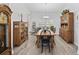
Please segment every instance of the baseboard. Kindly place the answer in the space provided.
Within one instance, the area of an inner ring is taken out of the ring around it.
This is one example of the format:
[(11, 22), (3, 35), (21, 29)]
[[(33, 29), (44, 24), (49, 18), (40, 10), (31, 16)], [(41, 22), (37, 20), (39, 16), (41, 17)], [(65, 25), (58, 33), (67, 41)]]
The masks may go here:
[(77, 43), (73, 43), (77, 46), (77, 53), (79, 56), (79, 47)]

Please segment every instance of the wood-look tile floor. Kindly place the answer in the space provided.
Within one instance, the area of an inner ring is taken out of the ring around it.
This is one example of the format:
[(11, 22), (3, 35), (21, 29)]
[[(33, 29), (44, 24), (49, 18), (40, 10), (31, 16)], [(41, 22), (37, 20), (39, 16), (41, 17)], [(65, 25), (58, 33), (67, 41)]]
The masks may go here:
[(14, 55), (76, 55), (77, 53), (77, 46), (76, 46), (73, 44), (69, 44), (64, 41), (61, 37), (57, 36), (55, 36), (55, 40), (54, 38), (56, 44), (53, 49), (52, 49), (50, 53), (49, 53), (48, 49), (44, 48), (43, 53), (41, 53), (41, 48), (37, 48), (35, 44), (36, 40), (36, 37), (34, 35), (30, 35), (29, 33), (29, 39), (24, 42), (23, 44), (18, 47), (15, 47), (14, 50)]

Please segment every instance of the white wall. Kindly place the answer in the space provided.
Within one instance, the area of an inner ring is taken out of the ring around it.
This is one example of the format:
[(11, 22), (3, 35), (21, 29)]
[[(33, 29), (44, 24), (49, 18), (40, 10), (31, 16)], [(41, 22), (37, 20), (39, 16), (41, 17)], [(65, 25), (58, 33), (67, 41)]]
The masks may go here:
[(20, 4), (16, 3), (18, 4), (9, 4), (10, 7), (13, 13), (12, 12), (11, 23), (11, 43), (12, 49), (12, 53), (14, 53), (13, 50), (13, 21), (21, 21), (21, 16), (20, 16), (22, 12), (23, 18), (22, 17), (23, 21), (27, 22), (28, 20), (29, 14), (30, 16), (30, 12), (25, 6), (25, 4)]
[(78, 47), (77, 55), (78, 53), (79, 55), (79, 11), (77, 14), (77, 19), (75, 25), (76, 23), (75, 27), (76, 31), (75, 29), (75, 42), (73, 43), (76, 43)]
[(15, 20), (19, 21), (17, 20), (21, 20), (21, 12), (23, 16), (23, 20), (26, 21), (27, 21), (28, 16), (30, 13), (30, 12), (26, 7), (24, 3), (18, 4), (20, 3), (14, 4), (15, 3), (11, 4), (10, 5), (12, 11), (13, 11), (12, 16), (13, 22)]
[[(29, 19), (30, 25), (29, 23), (30, 27), (29, 25), (30, 29), (31, 32), (32, 22), (36, 22), (36, 26), (38, 27), (42, 25), (39, 24), (45, 24), (45, 25), (49, 24), (50, 25), (48, 26), (53, 25), (56, 27), (56, 32), (59, 33), (60, 23), (60, 15), (55, 13), (43, 13), (37, 12), (33, 12), (32, 14), (31, 12), (30, 21)], [(47, 16), (45, 15), (49, 16), (49, 19), (44, 19), (43, 16)]]

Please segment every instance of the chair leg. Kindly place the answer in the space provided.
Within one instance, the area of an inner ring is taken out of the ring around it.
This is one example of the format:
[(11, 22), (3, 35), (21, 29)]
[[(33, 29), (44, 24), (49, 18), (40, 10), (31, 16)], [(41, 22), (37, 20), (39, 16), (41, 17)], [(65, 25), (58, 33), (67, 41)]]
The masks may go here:
[(50, 44), (49, 46), (49, 53), (50, 51)]
[(43, 53), (43, 44), (42, 47), (41, 53)]

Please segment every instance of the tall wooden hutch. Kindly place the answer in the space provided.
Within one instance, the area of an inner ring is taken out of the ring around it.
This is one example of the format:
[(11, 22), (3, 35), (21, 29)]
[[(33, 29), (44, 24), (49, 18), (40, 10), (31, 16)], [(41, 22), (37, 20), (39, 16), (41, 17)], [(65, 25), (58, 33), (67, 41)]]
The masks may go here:
[(12, 12), (10, 8), (6, 5), (2, 4), (0, 4), (0, 54), (3, 55), (10, 55), (11, 53), (11, 16)]
[(73, 43), (74, 41), (74, 16), (73, 12), (68, 12), (64, 14), (61, 16), (61, 22), (60, 26), (61, 24), (60, 28), (61, 26), (60, 31), (60, 36), (68, 43)]
[(26, 26), (29, 26), (25, 24), (27, 24), (27, 22), (19, 21), (14, 21), (13, 24), (13, 36), (14, 42), (14, 46), (18, 46), (22, 44), (27, 38), (28, 40), (28, 27)]

